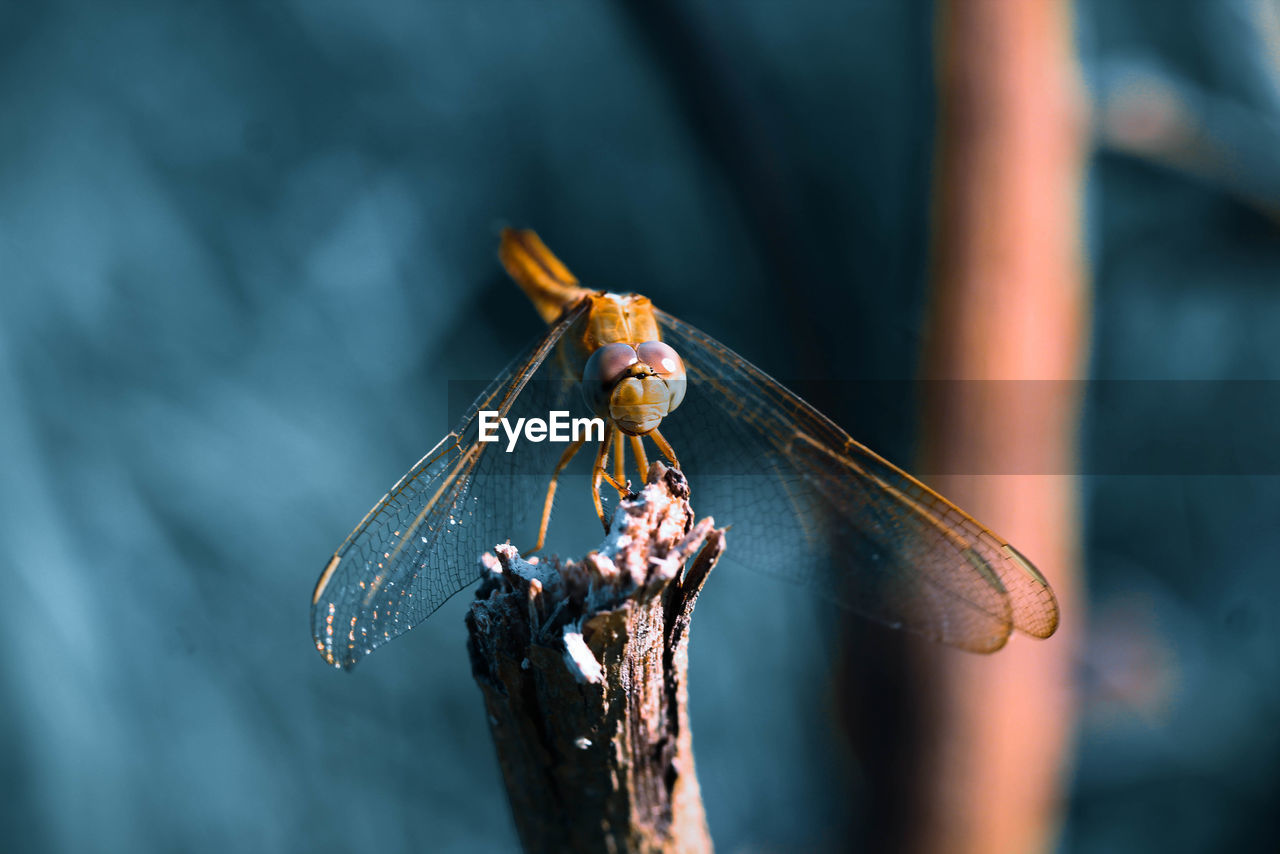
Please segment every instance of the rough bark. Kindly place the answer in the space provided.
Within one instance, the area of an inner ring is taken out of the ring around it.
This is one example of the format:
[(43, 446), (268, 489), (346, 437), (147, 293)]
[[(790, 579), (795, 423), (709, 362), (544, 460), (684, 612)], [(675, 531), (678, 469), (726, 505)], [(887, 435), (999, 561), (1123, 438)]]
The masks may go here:
[(578, 561), (526, 561), (508, 544), (482, 557), (482, 583), (467, 618), (473, 674), (482, 691), (517, 830), (526, 852), (708, 852), (712, 850), (694, 768), (687, 705), (687, 655), (690, 619), (697, 596), (724, 547), (725, 536), (708, 517), (695, 524), (686, 482), (679, 472), (654, 462), (642, 493), (620, 502), (611, 530), (601, 547)]

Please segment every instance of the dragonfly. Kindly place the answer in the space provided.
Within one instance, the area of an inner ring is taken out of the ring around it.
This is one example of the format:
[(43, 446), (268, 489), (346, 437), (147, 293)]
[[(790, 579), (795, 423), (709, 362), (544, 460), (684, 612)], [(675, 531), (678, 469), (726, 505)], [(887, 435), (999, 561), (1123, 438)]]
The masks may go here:
[(1014, 630), (1039, 639), (1051, 636), (1060, 621), (1056, 598), (1046, 577), (1013, 546), (914, 477), (862, 445), (796, 394), (723, 344), (637, 295), (586, 289), (533, 231), (505, 229), (498, 257), (548, 326), (548, 331), (495, 378), (467, 410), (460, 422), (380, 499), (328, 560), (313, 590), (311, 620), (315, 647), (328, 664), (349, 670), (370, 652), (422, 622), (448, 599), (477, 580), (479, 555), (519, 531), (531, 531), (535, 551), (543, 547), (559, 480), (587, 441), (525, 443), (510, 453), (501, 444), (481, 441), (480, 412), (494, 412), (511, 420), (588, 407), (607, 423), (590, 459), (593, 508), (608, 531), (607, 501), (628, 494), (627, 453), (642, 476), (649, 464), (646, 443), (686, 476), (698, 509), (733, 524), (734, 549), (725, 556), (756, 571), (809, 585), (856, 614), (965, 650), (987, 654), (1003, 647)]

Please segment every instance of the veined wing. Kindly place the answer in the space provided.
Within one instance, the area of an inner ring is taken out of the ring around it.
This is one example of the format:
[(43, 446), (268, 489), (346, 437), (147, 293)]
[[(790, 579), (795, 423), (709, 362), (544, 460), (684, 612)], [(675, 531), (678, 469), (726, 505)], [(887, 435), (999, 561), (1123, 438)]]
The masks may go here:
[(544, 489), (560, 449), (548, 443), (523, 445), (518, 453), (506, 453), (500, 445), (478, 442), (478, 411), (494, 410), (511, 419), (527, 414), (546, 418), (549, 411), (566, 408), (572, 383), (551, 355), (565, 333), (588, 309), (584, 302), (564, 315), (536, 345), (509, 365), (476, 400), (459, 423), (377, 503), (334, 554), (318, 580), (313, 596), (311, 623), (316, 647), (328, 663), (350, 670), (365, 654), (420, 623), (453, 595), (476, 580), (478, 556), (525, 525), (536, 492), (535, 483)]
[(767, 573), (811, 584), (839, 603), (866, 617), (971, 651), (990, 652), (1004, 646), (1012, 628), (1037, 637), (1051, 636), (1058, 624), (1058, 603), (1044, 576), (1012, 546), (925, 485), (850, 438), (841, 428), (759, 369), (712, 338), (668, 314), (657, 311), (664, 338), (684, 358), (690, 384), (682, 407), (663, 421), (661, 431), (674, 447), (689, 480), (696, 508), (733, 525), (733, 550), (725, 556)]

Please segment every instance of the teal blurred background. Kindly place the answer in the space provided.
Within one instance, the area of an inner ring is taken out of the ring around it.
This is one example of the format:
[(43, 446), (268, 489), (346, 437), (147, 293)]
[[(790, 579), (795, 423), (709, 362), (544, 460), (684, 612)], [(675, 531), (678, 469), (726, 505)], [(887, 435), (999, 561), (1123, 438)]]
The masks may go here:
[[(448, 382), (491, 378), (541, 327), (495, 262), (501, 225), (532, 226), (587, 284), (645, 294), (789, 382), (863, 441), (895, 460), (910, 460), (915, 426), (909, 393), (866, 402), (833, 396), (827, 379), (906, 380), (916, 372), (925, 299), (934, 112), (932, 4), (924, 2), (677, 2), (87, 3), (0, 5), (0, 779), (0, 846), (9, 851), (514, 851), (515, 836), (464, 643), (466, 594), (347, 676), (324, 667), (308, 636), (309, 591), (328, 554), (384, 490), (446, 431)], [(1089, 475), (1085, 480), (1090, 631), (1080, 664), (1081, 718), (1062, 851), (1247, 850), (1267, 836), (1280, 781), (1280, 629), (1277, 625), (1280, 483), (1241, 462), (1232, 475)], [(1078, 7), (1080, 53), (1099, 119), (1087, 194), (1095, 296), (1094, 379), (1273, 380), (1280, 376), (1280, 157), (1280, 14), (1271, 0), (1093, 3)], [(846, 740), (832, 686), (838, 614), (806, 592), (769, 579), (718, 573), (700, 602), (692, 641), (691, 703), (698, 769), (713, 837), (721, 851), (823, 851), (875, 844), (877, 777)], [(1086, 407), (1085, 457), (1142, 459), (1144, 436), (1157, 431), (1186, 455), (1204, 452), (1222, 426), (1211, 405), (1174, 412), (1142, 397)], [(1229, 168), (1214, 169), (1143, 146), (1152, 102), (1212, 137)], [(1280, 399), (1258, 409), (1280, 420)]]

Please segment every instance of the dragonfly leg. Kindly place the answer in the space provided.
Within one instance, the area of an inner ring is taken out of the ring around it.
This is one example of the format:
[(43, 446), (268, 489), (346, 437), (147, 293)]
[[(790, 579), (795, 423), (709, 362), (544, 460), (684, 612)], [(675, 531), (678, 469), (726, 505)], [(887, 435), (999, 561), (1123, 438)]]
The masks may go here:
[(620, 497), (625, 497), (625, 454), (624, 437), (622, 431), (618, 430), (614, 435), (613, 449), (614, 459), (614, 471), (613, 484), (617, 489), (619, 484), (623, 484), (623, 488), (619, 489)]
[(667, 441), (661, 434), (659, 430), (655, 429), (648, 434), (653, 440), (661, 452), (676, 469), (681, 469), (680, 464), (671, 445)]
[(619, 492), (619, 497), (625, 497), (630, 494), (626, 483), (619, 483), (614, 477), (606, 471), (602, 471), (602, 480), (610, 485)]
[(592, 482), (591, 487), (594, 506), (598, 516), (607, 534), (609, 529), (608, 521), (606, 520), (600, 495), (600, 485), (602, 478), (608, 477), (605, 468), (607, 464), (608, 450), (612, 441), (615, 428), (609, 424), (606, 429), (606, 433), (598, 448), (592, 470)]
[(635, 457), (639, 472), (640, 482), (644, 483), (647, 477), (648, 465), (647, 457), (644, 450), (643, 443), (643, 438), (639, 436), (631, 436), (631, 442), (632, 452)]
[(536, 542), (532, 549), (525, 551), (525, 556), (541, 550), (544, 544), (554, 497), (558, 484), (558, 478), (585, 442), (585, 439), (579, 439), (568, 446), (556, 466), (550, 480), (546, 495)]

